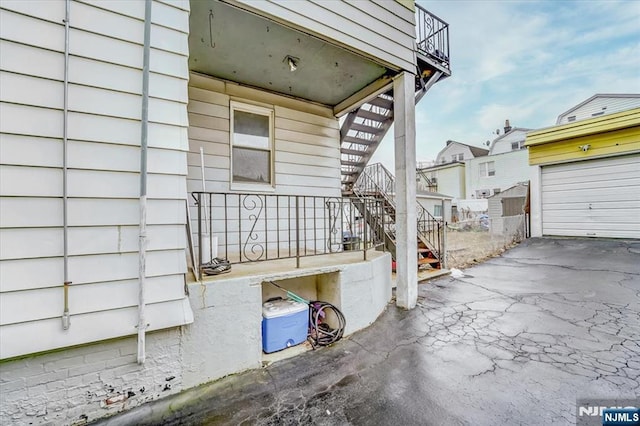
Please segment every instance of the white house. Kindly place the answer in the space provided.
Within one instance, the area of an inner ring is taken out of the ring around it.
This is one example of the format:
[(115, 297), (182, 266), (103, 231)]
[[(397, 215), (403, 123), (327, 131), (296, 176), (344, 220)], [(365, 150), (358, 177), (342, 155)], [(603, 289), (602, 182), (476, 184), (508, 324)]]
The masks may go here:
[(506, 120), (503, 134), (494, 139), (491, 143), (488, 155), (495, 155), (525, 149), (524, 145), (526, 137), (526, 133), (532, 129), (515, 127), (511, 127), (508, 120)]
[(556, 125), (560, 125), (591, 118), (597, 117), (622, 111), (640, 107), (640, 94), (596, 94), (591, 97), (562, 113), (557, 117)]
[(448, 140), (445, 147), (437, 154), (436, 160), (436, 164), (441, 164), (453, 162), (462, 162), (473, 158), (485, 156), (489, 153), (489, 150), (475, 146), (462, 143), (456, 141)]
[(528, 157), (524, 146), (527, 132), (531, 129), (510, 126), (509, 120), (506, 120), (503, 134), (491, 141), (488, 157), (475, 158), (466, 162), (466, 193), (468, 198), (486, 198), (519, 183), (528, 181), (529, 177)]
[(437, 218), (441, 219), (445, 222), (450, 222), (452, 217), (451, 215), (452, 211), (452, 197), (447, 195), (428, 191), (423, 191), (417, 190), (417, 202), (432, 215)]
[(454, 204), (457, 199), (462, 199), (466, 198), (465, 185), (465, 162), (454, 162), (418, 169), (418, 189), (425, 191), (429, 190), (451, 196)]
[[(347, 316), (347, 334), (371, 324), (391, 298), (390, 254), (376, 251), (370, 238), (360, 251), (344, 253), (332, 238), (353, 223), (336, 220), (351, 201), (340, 197), (345, 172), (352, 177), (364, 166), (353, 160), (371, 140), (357, 135), (385, 133), (376, 123), (395, 123), (398, 218), (395, 229), (398, 240), (398, 305), (411, 309), (417, 298), (415, 210), (415, 169), (402, 166), (415, 163), (415, 103), (433, 83), (449, 75), (448, 52), (447, 25), (410, 1), (317, 2), (144, 0), (87, 2), (78, 0), (0, 2), (0, 386), (0, 424), (82, 424), (244, 369), (258, 368), (263, 362), (260, 327), (262, 302), (274, 293), (267, 281), (276, 281), (307, 297), (332, 301)], [(233, 262), (231, 273), (194, 282), (189, 265), (197, 276), (205, 246), (217, 240), (217, 253)], [(347, 128), (339, 129), (339, 116), (351, 115)]]
[(519, 150), (470, 160), (466, 162), (466, 193), (468, 198), (486, 198), (512, 186), (521, 182), (526, 182), (529, 178), (528, 154), (526, 150)]

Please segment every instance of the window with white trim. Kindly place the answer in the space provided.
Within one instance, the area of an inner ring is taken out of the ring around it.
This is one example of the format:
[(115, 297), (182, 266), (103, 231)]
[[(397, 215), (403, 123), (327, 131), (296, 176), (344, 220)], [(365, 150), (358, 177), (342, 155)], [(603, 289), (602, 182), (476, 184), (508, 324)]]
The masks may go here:
[(511, 149), (514, 150), (518, 150), (523, 149), (525, 148), (524, 143), (525, 145), (525, 141), (517, 141), (511, 143)]
[(479, 164), (479, 167), (480, 177), (488, 177), (495, 176), (495, 165), (493, 161), (489, 161), (491, 162), (484, 162)]
[(437, 204), (435, 205), (434, 206), (434, 212), (433, 216), (436, 217), (442, 217), (442, 205)]
[(262, 185), (273, 185), (273, 109), (234, 102), (230, 103), (231, 118), (231, 186)]
[(459, 161), (463, 161), (464, 159), (464, 153), (461, 153), (457, 154), (453, 154), (452, 157), (452, 162)]

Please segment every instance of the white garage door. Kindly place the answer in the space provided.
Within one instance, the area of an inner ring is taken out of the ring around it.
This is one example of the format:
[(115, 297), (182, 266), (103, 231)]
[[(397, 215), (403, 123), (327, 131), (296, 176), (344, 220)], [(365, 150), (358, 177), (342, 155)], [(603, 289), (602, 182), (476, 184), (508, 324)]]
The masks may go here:
[(542, 167), (542, 229), (544, 235), (565, 236), (582, 236), (624, 238), (640, 238), (640, 155), (628, 155), (611, 158), (576, 162)]

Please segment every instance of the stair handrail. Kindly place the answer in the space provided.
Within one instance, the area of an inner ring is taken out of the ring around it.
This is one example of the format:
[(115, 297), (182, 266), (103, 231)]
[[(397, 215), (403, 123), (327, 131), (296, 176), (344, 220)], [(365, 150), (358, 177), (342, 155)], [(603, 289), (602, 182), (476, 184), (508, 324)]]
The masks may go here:
[[(366, 194), (366, 192), (372, 192), (380, 195), (396, 210), (395, 197), (395, 192), (396, 186), (395, 177), (380, 163), (375, 163), (365, 168), (354, 185), (354, 193)], [(443, 244), (443, 232), (442, 221), (436, 218), (416, 200), (417, 226), (418, 234), (423, 242), (439, 260), (442, 260)], [(435, 242), (433, 241), (431, 235), (435, 235)], [(373, 191), (367, 191), (371, 189), (376, 189)]]
[(421, 169), (417, 169), (416, 171), (418, 175), (422, 177), (425, 180), (430, 191), (433, 190), (433, 192), (437, 192), (437, 185), (433, 182), (431, 178), (429, 178), (427, 174)]
[[(362, 178), (370, 183), (371, 187), (365, 184), (366, 190), (360, 190), (363, 189), (359, 186), (354, 185), (353, 190), (354, 195), (362, 200), (368, 195), (374, 194), (374, 196), (380, 196), (395, 210), (395, 204), (393, 198), (389, 196), (389, 194), (385, 192), (371, 176), (363, 171), (357, 182)], [(382, 218), (373, 216), (377, 224), (376, 227), (382, 231), (388, 238), (395, 239), (395, 234), (394, 229), (390, 226), (394, 224), (390, 221), (386, 221)], [(384, 212), (380, 213), (384, 215)]]

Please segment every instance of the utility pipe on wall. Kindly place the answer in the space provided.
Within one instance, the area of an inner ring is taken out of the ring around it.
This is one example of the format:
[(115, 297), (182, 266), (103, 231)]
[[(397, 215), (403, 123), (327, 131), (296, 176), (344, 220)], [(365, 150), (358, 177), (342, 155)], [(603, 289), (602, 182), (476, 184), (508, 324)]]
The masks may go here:
[(142, 364), (145, 362), (146, 354), (145, 350), (146, 332), (147, 325), (145, 315), (146, 301), (145, 297), (146, 275), (146, 247), (147, 241), (146, 228), (147, 214), (146, 210), (147, 206), (147, 170), (148, 124), (149, 84), (150, 45), (151, 13), (152, 0), (145, 0), (144, 42), (143, 55), (142, 111), (141, 118), (141, 153), (140, 176), (140, 215), (139, 238), (139, 288), (137, 348), (137, 363)]
[(68, 118), (68, 92), (69, 70), (69, 39), (70, 29), (69, 25), (70, 5), (70, 0), (65, 0), (65, 18), (64, 18), (65, 32), (64, 69), (63, 96), (63, 199), (63, 278), (64, 308), (62, 318), (62, 324), (64, 331), (70, 328), (70, 318), (68, 298), (69, 289), (71, 282), (69, 279), (68, 256), (68, 217), (67, 210), (68, 206), (67, 173), (68, 175), (67, 166)]

